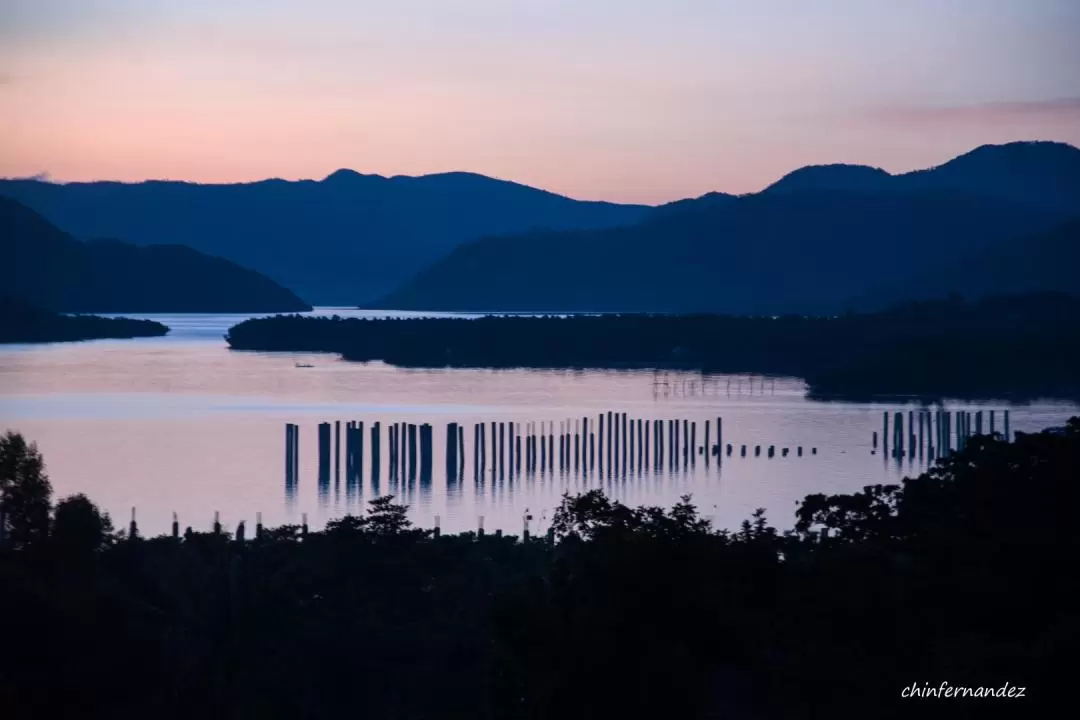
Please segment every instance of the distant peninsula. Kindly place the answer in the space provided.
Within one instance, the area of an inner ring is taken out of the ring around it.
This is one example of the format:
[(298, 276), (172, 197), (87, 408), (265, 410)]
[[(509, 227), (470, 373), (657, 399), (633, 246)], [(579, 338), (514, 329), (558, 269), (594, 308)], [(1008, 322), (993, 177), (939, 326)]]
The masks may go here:
[(124, 318), (106, 318), (90, 315), (64, 315), (35, 307), (24, 300), (10, 295), (0, 294), (0, 344), (58, 342), (78, 341), (96, 339), (124, 339), (162, 336), (170, 332), (168, 327), (155, 321)]
[(295, 312), (311, 310), (311, 306), (289, 290), (258, 273), (221, 258), (210, 256), (181, 245), (138, 246), (112, 240), (79, 242), (57, 228), (34, 211), (13, 200), (0, 196), (0, 264), (14, 271), (5, 276), (0, 290), (17, 296), (39, 308), (65, 313), (223, 313)]
[(479, 318), (352, 319), (281, 316), (248, 320), (231, 328), (226, 338), (232, 349), (271, 351), (318, 351), (339, 353), (346, 359), (360, 361), (381, 360), (394, 365), (426, 367), (625, 368), (676, 367), (711, 372), (772, 374), (805, 378), (812, 395), (843, 397), (882, 395), (977, 397), (1037, 396), (1080, 397), (1080, 297), (1051, 293), (988, 298), (974, 303), (957, 298), (905, 304), (883, 312), (829, 316), (628, 315), (490, 316)]

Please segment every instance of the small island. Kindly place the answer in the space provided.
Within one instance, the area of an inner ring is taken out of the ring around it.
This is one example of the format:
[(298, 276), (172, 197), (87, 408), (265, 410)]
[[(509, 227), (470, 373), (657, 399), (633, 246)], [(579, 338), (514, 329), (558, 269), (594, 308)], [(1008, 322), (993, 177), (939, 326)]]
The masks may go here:
[(155, 321), (124, 318), (108, 318), (91, 315), (64, 315), (37, 307), (15, 296), (0, 294), (0, 344), (78, 341), (96, 339), (125, 339), (162, 336), (170, 332), (168, 327)]
[(379, 360), (399, 366), (425, 367), (560, 368), (680, 368), (720, 373), (755, 373), (801, 377), (815, 396), (946, 395), (957, 397), (1002, 397), (1013, 396), (1076, 397), (1080, 392), (1080, 298), (1049, 293), (995, 297), (967, 303), (959, 297), (906, 304), (882, 312), (828, 316), (631, 315), (487, 316), (476, 319), (444, 318), (375, 319), (318, 318), (288, 315), (247, 320), (231, 328), (225, 339), (234, 350), (331, 352), (353, 361)]

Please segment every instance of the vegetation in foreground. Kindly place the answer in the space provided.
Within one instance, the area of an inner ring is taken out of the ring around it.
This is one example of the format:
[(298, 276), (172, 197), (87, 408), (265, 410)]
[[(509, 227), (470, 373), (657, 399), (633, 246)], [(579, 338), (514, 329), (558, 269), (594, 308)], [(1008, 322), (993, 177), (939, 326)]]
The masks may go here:
[[(1080, 542), (1074, 528), (1080, 492), (1080, 416), (1061, 429), (1019, 436), (1014, 444), (985, 436), (917, 478), (848, 495), (810, 495), (799, 506), (793, 531), (777, 532), (759, 512), (736, 532), (718, 531), (699, 516), (688, 497), (671, 509), (626, 507), (596, 491), (565, 498), (551, 525), (554, 538), (447, 536), (413, 527), (390, 497), (375, 499), (364, 517), (344, 517), (317, 533), (295, 527), (150, 538), (112, 530), (109, 518), (80, 494), (53, 505), (41, 454), (18, 433), (0, 437), (0, 504), (7, 516), (8, 538), (0, 553), (0, 614), (5, 652), (0, 653), (0, 704), (7, 717), (116, 717), (635, 718), (996, 717), (1034, 717), (1071, 692), (1070, 668), (1080, 640), (1080, 619), (1071, 572)], [(903, 688), (944, 683), (975, 688), (1023, 687), (1024, 698), (903, 698)]]
[(0, 294), (0, 343), (27, 343), (77, 341), (95, 339), (124, 339), (161, 336), (170, 332), (168, 327), (155, 321), (124, 318), (107, 318), (90, 315), (64, 315), (36, 307), (19, 298), (8, 295)]
[(376, 319), (280, 316), (247, 320), (231, 328), (226, 338), (232, 348), (242, 350), (335, 352), (355, 361), (379, 360), (403, 366), (608, 368), (674, 366), (713, 372), (747, 372), (805, 377), (814, 395), (898, 394), (976, 396), (1037, 395), (1071, 397), (1080, 394), (1080, 298), (1055, 293), (998, 297), (969, 303), (957, 298), (904, 305), (884, 312), (833, 317), (756, 317), (709, 315), (646, 315), (492, 316), (475, 319), (445, 318)]

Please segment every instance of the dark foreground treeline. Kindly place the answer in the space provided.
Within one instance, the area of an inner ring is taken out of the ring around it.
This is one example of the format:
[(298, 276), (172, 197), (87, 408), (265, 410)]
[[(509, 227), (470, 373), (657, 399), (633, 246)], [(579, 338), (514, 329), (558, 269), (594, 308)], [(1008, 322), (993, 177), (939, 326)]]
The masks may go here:
[(36, 307), (16, 297), (0, 293), (0, 343), (24, 343), (72, 341), (109, 338), (120, 339), (160, 336), (168, 333), (169, 327), (155, 321), (124, 318), (106, 318), (89, 315), (64, 315)]
[[(149, 539), (117, 536), (92, 503), (79, 495), (52, 505), (39, 454), (17, 434), (0, 437), (0, 479), (10, 532), (0, 556), (0, 704), (6, 717), (80, 717), (289, 718), (733, 718), (1037, 717), (1073, 691), (1072, 664), (1080, 647), (1080, 614), (1072, 572), (1080, 545), (1074, 522), (1080, 494), (1080, 417), (1063, 430), (1020, 436), (1011, 444), (984, 436), (929, 472), (900, 486), (871, 486), (854, 495), (809, 495), (798, 509), (794, 531), (779, 533), (758, 513), (737, 532), (715, 531), (686, 499), (670, 510), (624, 507), (596, 491), (565, 499), (552, 522), (553, 538), (442, 536), (410, 527), (403, 508), (382, 497), (361, 517), (347, 517), (316, 533), (291, 526), (264, 531), (195, 533)], [(903, 690), (944, 684), (1015, 697), (909, 698)]]
[(402, 366), (517, 367), (575, 367), (588, 368), (679, 366), (715, 372), (747, 372), (805, 377), (815, 395), (877, 393), (975, 395), (1040, 394), (1072, 396), (1080, 392), (1080, 298), (1052, 293), (993, 298), (971, 303), (954, 299), (905, 305), (880, 313), (825, 317), (750, 317), (707, 315), (494, 316), (481, 318), (355, 319), (280, 316), (248, 320), (231, 328), (226, 338), (233, 349), (336, 352), (353, 361), (380, 360)]

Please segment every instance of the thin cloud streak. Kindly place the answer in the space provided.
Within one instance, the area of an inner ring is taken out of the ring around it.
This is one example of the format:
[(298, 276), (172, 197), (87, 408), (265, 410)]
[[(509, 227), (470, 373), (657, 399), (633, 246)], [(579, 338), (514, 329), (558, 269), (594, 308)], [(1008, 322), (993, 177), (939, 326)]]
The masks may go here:
[(1080, 97), (1067, 97), (1038, 101), (1007, 101), (966, 105), (934, 106), (901, 105), (876, 108), (871, 114), (875, 120), (898, 124), (1007, 123), (1022, 121), (1033, 121), (1080, 120)]

